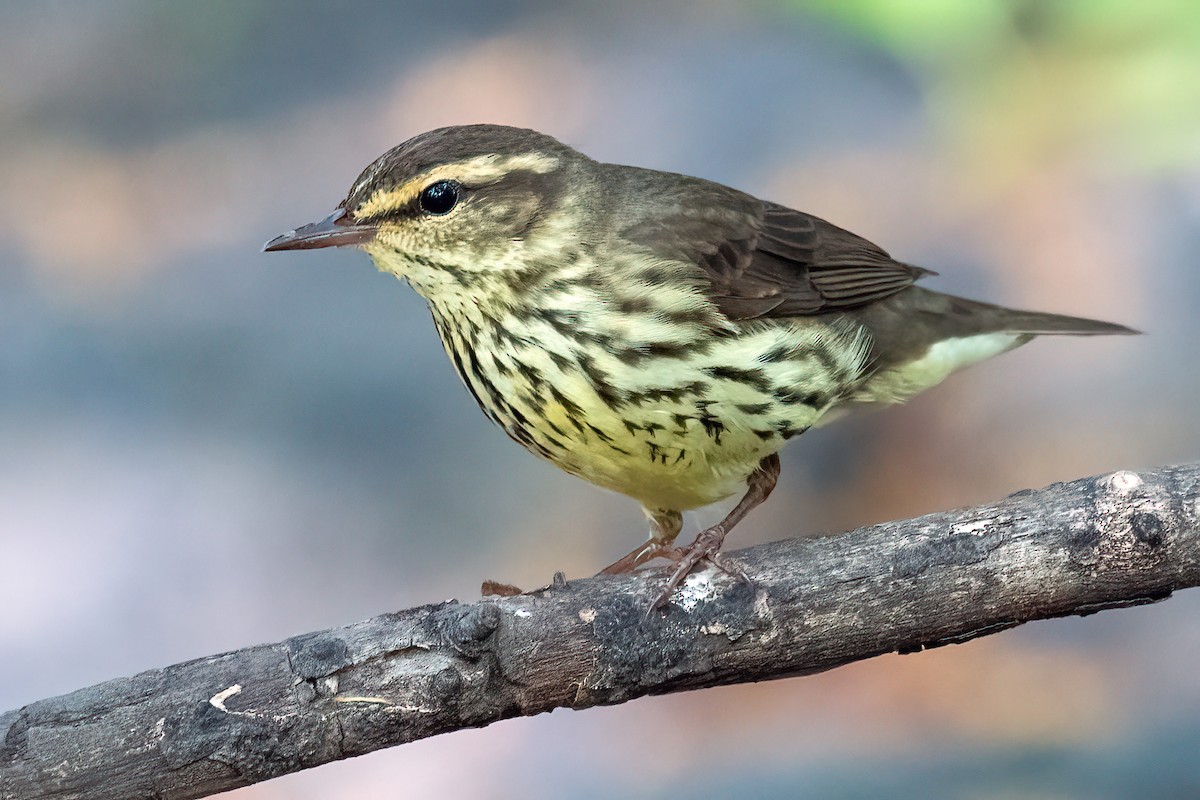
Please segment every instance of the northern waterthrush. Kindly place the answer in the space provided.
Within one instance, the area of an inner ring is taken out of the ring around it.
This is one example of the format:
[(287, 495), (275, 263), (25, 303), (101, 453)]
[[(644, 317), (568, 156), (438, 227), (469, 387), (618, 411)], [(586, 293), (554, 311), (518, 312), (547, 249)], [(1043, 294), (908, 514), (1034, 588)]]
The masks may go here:
[[(408, 140), (366, 167), (332, 216), (269, 241), (266, 251), (351, 246), (367, 250), (378, 268), (408, 281), (428, 302), (441, 340), (462, 381), (486, 415), (525, 448), (575, 475), (638, 500), (650, 520), (650, 540), (604, 570), (621, 573), (662, 555), (679, 563), (656, 605), (704, 558), (738, 573), (718, 552), (726, 533), (770, 494), (779, 471), (778, 451), (787, 440), (853, 406), (904, 402), (961, 368), (1016, 347), (1041, 334), (1127, 334), (1135, 331), (1113, 323), (1008, 309), (926, 290), (913, 284), (930, 271), (895, 260), (873, 243), (817, 218), (703, 179), (600, 162), (536, 131), (489, 125), (437, 129)], [(743, 498), (721, 523), (703, 531), (689, 547), (674, 547), (684, 512), (743, 491)]]

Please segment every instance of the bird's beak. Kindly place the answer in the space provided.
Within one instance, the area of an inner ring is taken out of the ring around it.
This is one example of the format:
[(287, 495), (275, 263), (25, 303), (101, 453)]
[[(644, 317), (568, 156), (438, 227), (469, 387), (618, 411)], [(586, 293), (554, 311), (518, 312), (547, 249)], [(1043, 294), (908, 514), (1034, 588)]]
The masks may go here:
[(339, 208), (330, 216), (318, 222), (307, 224), (273, 239), (264, 245), (263, 250), (268, 251), (311, 249), (331, 247), (363, 245), (371, 241), (377, 232), (376, 226), (372, 224), (356, 224), (347, 210)]

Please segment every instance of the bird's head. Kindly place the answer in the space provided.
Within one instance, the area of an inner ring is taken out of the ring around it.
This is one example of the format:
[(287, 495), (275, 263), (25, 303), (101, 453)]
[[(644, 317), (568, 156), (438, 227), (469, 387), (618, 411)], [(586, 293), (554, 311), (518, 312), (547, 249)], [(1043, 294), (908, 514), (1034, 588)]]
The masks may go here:
[(530, 130), (491, 125), (447, 127), (421, 134), (387, 152), (364, 170), (332, 215), (273, 239), (263, 247), (268, 251), (353, 246), (367, 250), (379, 268), (408, 280), (431, 300), (448, 287), (468, 287), (493, 277), (514, 277), (536, 264), (538, 252), (552, 252), (564, 244), (553, 239), (578, 235), (563, 217), (579, 194), (579, 183), (591, 160), (549, 136)]

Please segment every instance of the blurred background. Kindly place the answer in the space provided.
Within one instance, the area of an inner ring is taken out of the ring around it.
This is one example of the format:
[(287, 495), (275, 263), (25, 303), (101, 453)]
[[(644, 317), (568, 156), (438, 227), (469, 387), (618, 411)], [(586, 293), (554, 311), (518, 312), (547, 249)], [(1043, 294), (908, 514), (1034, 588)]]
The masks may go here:
[[(1112, 319), (1150, 332), (1140, 339), (1044, 340), (953, 379), (910, 405), (813, 431), (785, 451), (781, 488), (735, 534), (737, 547), (995, 500), (1015, 490), (1112, 470), (1195, 460), (1200, 454), (1196, 416), (1200, 233), (1200, 5), (1186, 0), (695, 2), (450, 0), (443, 3), (99, 0), (0, 4), (0, 709), (121, 675), (450, 597), (473, 600), (483, 577), (536, 587), (557, 571), (588, 576), (645, 537), (635, 503), (590, 487), (529, 456), (483, 418), (452, 372), (419, 297), (354, 252), (259, 253), (265, 239), (329, 213), (362, 167), (395, 143), (435, 126), (484, 121), (537, 127), (597, 158), (701, 175), (828, 218), (941, 275), (928, 286), (1007, 304)], [(238, 791), (236, 798), (546, 797), (1097, 798), (1200, 796), (1200, 593), (1191, 590), (1159, 605), (1044, 623), (919, 655), (883, 657), (821, 675), (515, 720), (393, 749)], [(720, 517), (710, 509), (689, 518), (690, 529)]]

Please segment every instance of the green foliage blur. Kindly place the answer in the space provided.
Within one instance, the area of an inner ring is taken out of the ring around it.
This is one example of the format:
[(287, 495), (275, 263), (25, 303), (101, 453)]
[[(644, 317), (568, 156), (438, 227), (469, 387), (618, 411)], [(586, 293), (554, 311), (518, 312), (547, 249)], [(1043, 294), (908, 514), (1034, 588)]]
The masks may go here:
[(998, 160), (997, 171), (1035, 165), (1039, 159), (1058, 157), (1065, 150), (1085, 149), (1117, 170), (1166, 171), (1200, 160), (1200, 13), (1200, 5), (1188, 0), (970, 0), (813, 0), (790, 4), (798, 12), (816, 14), (849, 29), (908, 64), (927, 87), (930, 116), (946, 143), (961, 150), (967, 159)]

